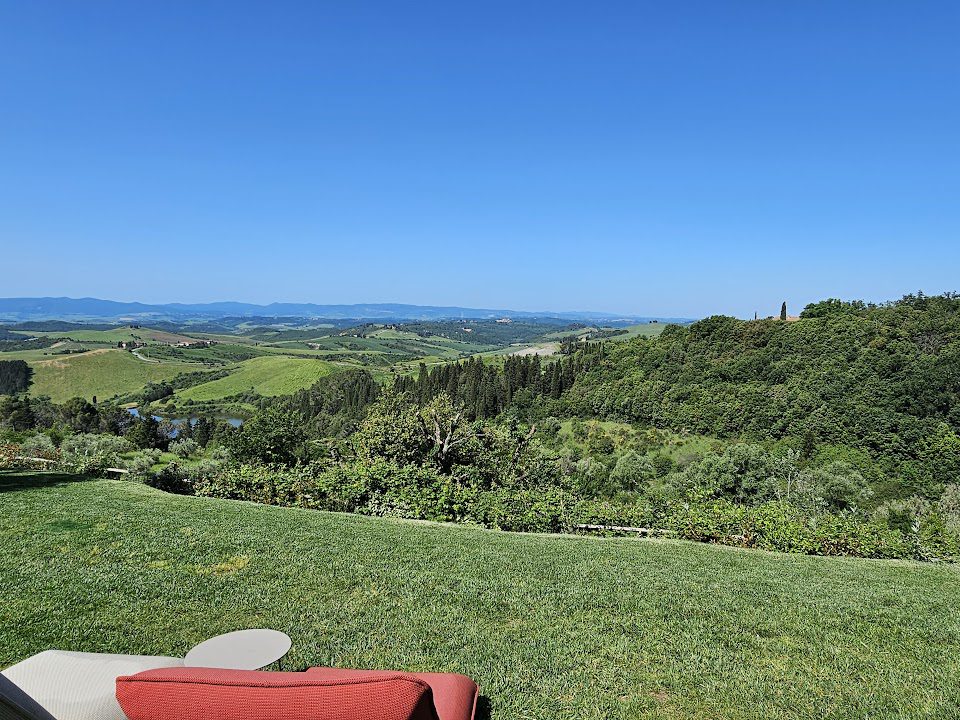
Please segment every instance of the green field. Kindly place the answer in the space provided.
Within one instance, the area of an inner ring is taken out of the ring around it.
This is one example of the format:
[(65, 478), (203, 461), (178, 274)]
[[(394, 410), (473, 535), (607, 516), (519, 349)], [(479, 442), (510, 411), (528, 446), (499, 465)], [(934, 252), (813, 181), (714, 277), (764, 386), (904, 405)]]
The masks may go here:
[(192, 339), (182, 334), (144, 327), (119, 326), (108, 330), (73, 328), (55, 331), (42, 331), (34, 332), (22, 331), (25, 336), (50, 337), (67, 339), (77, 342), (83, 342), (115, 345), (119, 342), (135, 340), (142, 343), (175, 343)]
[(612, 341), (621, 341), (631, 339), (635, 337), (654, 337), (660, 334), (668, 324), (656, 322), (658, 323), (645, 323), (628, 326), (624, 328), (627, 332), (626, 334), (614, 336), (609, 339)]
[(181, 390), (176, 393), (176, 401), (192, 400), (198, 402), (206, 402), (219, 400), (253, 390), (262, 395), (273, 396), (289, 394), (310, 386), (318, 380), (334, 371), (337, 367), (331, 363), (311, 358), (302, 358), (277, 355), (258, 357), (239, 363), (231, 374), (223, 378)]
[(84, 397), (89, 400), (94, 396), (102, 399), (137, 391), (149, 382), (155, 382), (172, 378), (180, 373), (197, 368), (178, 363), (153, 363), (140, 360), (127, 351), (114, 349), (101, 349), (80, 354), (66, 355), (30, 362), (34, 372), (30, 393), (35, 396), (48, 395), (56, 402), (62, 402), (76, 396)]
[(510, 534), (453, 526), (335, 514), (169, 495), (135, 483), (84, 480), (62, 475), (0, 474), (0, 666), (46, 649), (183, 655), (196, 641), (242, 627), (276, 627), (294, 639), (287, 666), (298, 670), (313, 665), (464, 672), (478, 680), (483, 698), (480, 717), (586, 719), (956, 718), (960, 703), (960, 569), (954, 566), (785, 555), (680, 542)]

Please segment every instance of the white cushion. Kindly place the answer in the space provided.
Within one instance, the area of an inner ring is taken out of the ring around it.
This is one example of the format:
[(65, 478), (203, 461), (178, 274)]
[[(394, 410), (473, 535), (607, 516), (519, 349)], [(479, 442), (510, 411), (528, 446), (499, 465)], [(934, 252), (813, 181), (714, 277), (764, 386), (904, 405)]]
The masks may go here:
[(115, 698), (117, 677), (157, 668), (183, 666), (182, 659), (172, 657), (121, 655), (46, 650), (2, 671), (3, 675), (18, 686), (58, 720), (127, 720)]

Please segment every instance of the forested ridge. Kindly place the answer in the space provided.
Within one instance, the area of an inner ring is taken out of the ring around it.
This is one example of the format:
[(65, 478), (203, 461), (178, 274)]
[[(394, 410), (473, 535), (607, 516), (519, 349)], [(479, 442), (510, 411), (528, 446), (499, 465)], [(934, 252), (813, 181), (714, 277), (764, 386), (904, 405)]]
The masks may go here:
[(952, 294), (937, 297), (913, 296), (882, 306), (827, 301), (808, 306), (797, 323), (776, 320), (742, 321), (727, 317), (711, 317), (687, 327), (673, 326), (657, 338), (612, 346), (602, 361), (582, 374), (564, 398), (570, 412), (728, 438), (746, 438), (763, 441), (794, 437), (808, 455), (822, 445), (842, 445), (867, 452), (887, 474), (898, 474), (907, 491), (936, 492), (939, 488), (926, 486), (960, 476), (951, 446), (960, 427), (960, 298)]

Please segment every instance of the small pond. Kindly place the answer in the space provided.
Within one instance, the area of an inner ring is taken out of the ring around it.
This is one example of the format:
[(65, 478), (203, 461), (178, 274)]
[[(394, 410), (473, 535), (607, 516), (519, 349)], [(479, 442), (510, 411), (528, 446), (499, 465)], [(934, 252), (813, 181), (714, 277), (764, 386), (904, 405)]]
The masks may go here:
[[(152, 417), (159, 422), (167, 420), (174, 425), (178, 425), (189, 421), (191, 425), (195, 424), (199, 418), (195, 417), (165, 418), (154, 414)], [(243, 420), (239, 418), (227, 417), (214, 417), (213, 419), (225, 421), (234, 427), (238, 427), (243, 424)], [(128, 408), (128, 412), (135, 417), (140, 417), (140, 413), (138, 408)]]

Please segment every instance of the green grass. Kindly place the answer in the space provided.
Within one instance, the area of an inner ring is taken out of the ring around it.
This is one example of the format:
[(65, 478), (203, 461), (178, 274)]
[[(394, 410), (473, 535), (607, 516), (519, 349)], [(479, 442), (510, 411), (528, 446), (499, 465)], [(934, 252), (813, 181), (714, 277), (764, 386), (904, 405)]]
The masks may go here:
[(30, 393), (35, 396), (48, 395), (57, 403), (76, 396), (84, 397), (89, 400), (93, 396), (103, 399), (136, 391), (148, 383), (172, 378), (182, 372), (196, 370), (195, 366), (177, 363), (149, 363), (138, 359), (126, 351), (114, 349), (103, 349), (80, 354), (56, 356), (30, 363), (34, 373)]
[(624, 328), (627, 332), (626, 334), (614, 336), (609, 339), (612, 341), (620, 341), (632, 339), (636, 337), (654, 337), (662, 333), (663, 329), (667, 327), (666, 323), (645, 323), (628, 326)]
[(261, 395), (274, 396), (289, 394), (310, 386), (322, 377), (334, 371), (336, 366), (331, 363), (315, 359), (274, 355), (251, 358), (238, 364), (233, 372), (226, 377), (181, 390), (176, 393), (176, 401), (190, 400), (205, 402), (218, 400), (246, 392), (252, 389)]
[(294, 639), (288, 666), (326, 665), (463, 672), (477, 679), (492, 718), (627, 719), (952, 718), (960, 705), (960, 570), (952, 566), (784, 555), (680, 542), (508, 534), (461, 527), (324, 513), (168, 495), (141, 485), (116, 481), (76, 481), (66, 475), (0, 475), (0, 666), (48, 648), (181, 655), (204, 637), (238, 628), (264, 626), (282, 629)]
[(267, 354), (258, 348), (253, 346), (236, 343), (223, 343), (205, 347), (177, 347), (168, 345), (156, 344), (149, 345), (139, 350), (141, 355), (150, 358), (210, 365), (226, 365)]
[(75, 341), (85, 341), (90, 342), (115, 344), (121, 341), (131, 341), (139, 337), (141, 341), (146, 342), (147, 336), (151, 331), (144, 328), (134, 329), (126, 326), (122, 326), (117, 328), (108, 330), (90, 330), (75, 328), (68, 330), (34, 333), (35, 335), (59, 338), (69, 338)]

